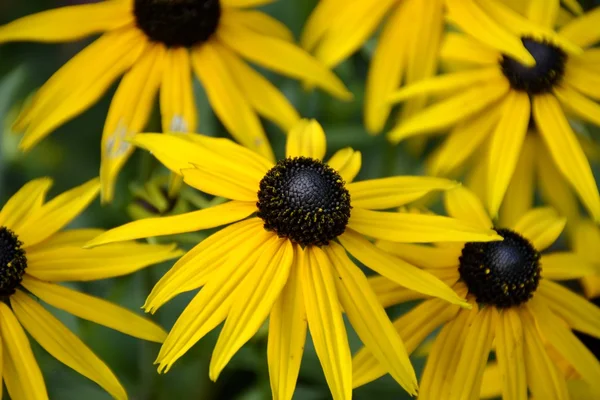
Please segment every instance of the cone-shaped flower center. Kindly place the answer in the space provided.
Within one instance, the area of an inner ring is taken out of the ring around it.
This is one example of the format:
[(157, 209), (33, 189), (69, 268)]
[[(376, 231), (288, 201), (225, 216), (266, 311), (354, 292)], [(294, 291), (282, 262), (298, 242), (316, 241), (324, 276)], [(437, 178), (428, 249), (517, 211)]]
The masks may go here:
[(25, 251), (21, 248), (22, 244), (14, 232), (5, 227), (0, 227), (0, 297), (3, 297), (12, 295), (21, 282), (24, 273), (27, 266), (27, 261)]
[(462, 279), (466, 284), (470, 293), (474, 295), (479, 303), (491, 305), (501, 308), (515, 306), (523, 303), (530, 299), (537, 288), (540, 279), (541, 269), (539, 261), (540, 255), (528, 240), (517, 233), (507, 229), (497, 229), (498, 234), (503, 237), (503, 241), (480, 243), (469, 242), (464, 246), (460, 260), (459, 272)]
[(189, 47), (206, 41), (216, 31), (221, 14), (220, 0), (135, 0), (134, 9), (137, 25), (151, 40), (163, 43), (168, 46), (182, 46)]
[(564, 74), (567, 57), (564, 51), (557, 47), (546, 42), (539, 41), (529, 38), (523, 38), (522, 41), (525, 47), (530, 53), (536, 61), (536, 65), (532, 67), (525, 66), (518, 61), (508, 56), (503, 56), (501, 63), (501, 67), (504, 74), (508, 79), (512, 88), (516, 90), (524, 91), (530, 94), (537, 94), (550, 92), (555, 85), (560, 82)]
[(304, 246), (311, 245), (322, 246), (343, 233), (350, 217), (350, 195), (340, 175), (330, 167), (315, 159), (303, 157), (295, 157), (281, 160), (261, 179), (257, 206), (259, 210), (258, 216), (263, 219), (265, 229), (274, 231), (281, 237), (285, 237)]

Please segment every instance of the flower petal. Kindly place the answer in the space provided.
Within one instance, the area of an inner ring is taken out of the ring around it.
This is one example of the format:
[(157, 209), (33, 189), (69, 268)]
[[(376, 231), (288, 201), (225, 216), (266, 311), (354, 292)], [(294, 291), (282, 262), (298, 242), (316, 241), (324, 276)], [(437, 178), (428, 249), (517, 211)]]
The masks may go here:
[(514, 226), (514, 230), (530, 241), (537, 250), (541, 252), (554, 243), (562, 232), (566, 223), (566, 219), (559, 216), (555, 210), (549, 207), (533, 209), (521, 217), (519, 221)]
[(48, 178), (40, 178), (31, 181), (21, 187), (5, 204), (0, 210), (0, 226), (4, 226), (14, 231), (19, 234), (21, 226), (27, 223), (30, 217), (35, 214), (43, 204), (47, 192), (52, 185), (52, 179)]
[(535, 0), (530, 0), (528, 8), (526, 12), (526, 17), (532, 22), (539, 24), (544, 27), (551, 29), (554, 29), (560, 7), (560, 1)]
[(11, 297), (11, 305), (19, 321), (36, 341), (47, 351), (58, 360), (82, 375), (97, 383), (116, 399), (127, 399), (127, 395), (124, 389), (110, 369), (74, 334), (27, 294), (17, 290)]
[(476, 224), (483, 229), (489, 229), (493, 228), (493, 224), (479, 198), (471, 191), (465, 187), (459, 186), (445, 193), (444, 200), (444, 204), (448, 215), (463, 221), (475, 223)]
[(325, 155), (326, 149), (326, 139), (325, 134), (320, 124), (315, 120), (307, 120), (305, 119), (300, 121), (289, 131), (286, 143), (286, 157), (308, 157), (318, 160), (322, 160)]
[(102, 299), (59, 285), (38, 280), (25, 275), (22, 284), (28, 290), (41, 300), (53, 306), (76, 316), (110, 328), (134, 337), (155, 342), (162, 343), (167, 335), (163, 329), (153, 322), (133, 312)]
[(553, 88), (554, 93), (560, 101), (562, 106), (566, 108), (580, 118), (595, 125), (600, 126), (600, 105), (587, 97), (579, 93), (580, 92), (568, 84), (564, 84)]
[(197, 166), (193, 168), (182, 169), (181, 171), (185, 183), (206, 193), (209, 193), (215, 196), (242, 202), (256, 202), (259, 186), (249, 180), (240, 179), (240, 176), (234, 176), (226, 172), (224, 173), (216, 168), (205, 168)]
[(600, 38), (600, 34), (596, 28), (597, 28), (600, 23), (600, 8), (596, 8), (571, 21), (560, 29), (559, 35), (572, 42), (582, 47), (589, 47), (596, 43)]
[(459, 244), (456, 246), (434, 246), (419, 244), (395, 243), (397, 242), (380, 240), (375, 243), (377, 247), (404, 260), (421, 268), (432, 269), (456, 269), (458, 265), (463, 246)]
[(162, 81), (160, 85), (160, 110), (162, 122), (162, 128), (163, 132), (195, 132), (197, 127), (197, 115), (196, 106), (194, 98), (191, 68), (191, 63), (188, 49), (180, 47), (168, 48), (164, 62)]
[(257, 10), (244, 10), (232, 8), (225, 8), (221, 11), (227, 14), (226, 18), (235, 20), (235, 23), (242, 25), (246, 28), (267, 36), (275, 37), (290, 42), (294, 42), (294, 35), (286, 25), (268, 14)]
[(523, 329), (519, 312), (512, 309), (508, 308), (501, 311), (494, 311), (496, 322), (496, 355), (500, 372), (502, 387), (502, 395), (504, 399), (511, 400), (518, 400), (527, 398), (527, 378), (525, 369)]
[(362, 160), (361, 151), (356, 151), (349, 147), (347, 147), (336, 152), (327, 162), (327, 164), (339, 173), (346, 183), (352, 182), (361, 169)]
[(542, 255), (540, 262), (543, 272), (543, 277), (553, 280), (563, 280), (576, 279), (596, 274), (596, 270), (591, 262), (587, 262), (582, 256), (569, 252), (554, 252), (552, 253)]
[(480, 42), (468, 35), (458, 32), (446, 32), (440, 51), (440, 57), (442, 62), (463, 63), (478, 65), (496, 65), (501, 57), (499, 52)]
[(395, 282), (383, 276), (376, 275), (368, 278), (371, 289), (377, 297), (379, 302), (384, 308), (409, 301), (428, 297), (428, 296), (418, 292), (400, 286)]
[(244, 8), (255, 7), (265, 5), (273, 2), (276, 0), (220, 0), (221, 4), (225, 7), (240, 8)]
[[(565, 84), (571, 86), (586, 95), (597, 101), (600, 101), (600, 90), (598, 87), (600, 84), (600, 74), (595, 66), (587, 66), (585, 62), (583, 63), (572, 62), (570, 63), (566, 63), (565, 67), (564, 78)], [(586, 60), (585, 55), (580, 56), (582, 60)]]

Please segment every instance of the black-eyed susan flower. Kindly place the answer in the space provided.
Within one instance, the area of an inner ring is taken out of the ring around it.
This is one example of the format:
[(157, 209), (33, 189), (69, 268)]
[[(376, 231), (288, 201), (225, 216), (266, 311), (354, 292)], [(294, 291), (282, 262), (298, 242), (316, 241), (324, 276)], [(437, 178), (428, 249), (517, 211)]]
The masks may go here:
[[(436, 299), (428, 299), (393, 323), (407, 343), (407, 350), (411, 351), (438, 327), (442, 327), (432, 346), (421, 378), (419, 399), (464, 399), (479, 398), (483, 375), (490, 353), (494, 351), (501, 377), (502, 397), (509, 399), (526, 399), (529, 392), (536, 399), (568, 399), (566, 377), (560, 370), (566, 366), (573, 369), (598, 397), (600, 393), (600, 363), (570, 330), (576, 330), (600, 338), (600, 309), (555, 281), (578, 278), (593, 273), (593, 267), (577, 254), (567, 251), (542, 253), (560, 236), (566, 221), (550, 208), (529, 209), (514, 226), (493, 228), (505, 239), (496, 242), (482, 243), (446, 244), (442, 246), (407, 245), (384, 240), (377, 245), (403, 260), (419, 265), (447, 282), (461, 295), (465, 294), (473, 307), (469, 310), (443, 303)], [(445, 203), (448, 215), (477, 224), (482, 228), (492, 228), (493, 224), (481, 201), (468, 189), (461, 187), (445, 193)], [(378, 363), (366, 348), (354, 357), (354, 385), (364, 384), (386, 373), (385, 368)], [(417, 296), (378, 276), (371, 283), (383, 304), (390, 305)]]
[[(462, 162), (479, 148), (486, 146), (487, 155), (486, 204), (492, 215), (496, 215), (515, 169), (529, 124), (534, 123), (545, 145), (539, 151), (548, 151), (556, 165), (596, 220), (600, 220), (600, 197), (590, 166), (566, 115), (571, 115), (600, 126), (600, 106), (594, 101), (600, 99), (595, 83), (600, 77), (596, 69), (597, 50), (592, 47), (600, 38), (594, 26), (600, 22), (600, 9), (596, 9), (571, 21), (556, 32), (554, 28), (559, 5), (559, 0), (529, 1), (525, 18), (498, 2), (477, 0), (481, 6), (521, 40), (536, 62), (535, 66), (527, 66), (476, 36), (454, 32), (447, 35), (441, 53), (454, 72), (401, 89), (391, 99), (398, 101), (424, 94), (435, 94), (443, 97), (420, 113), (404, 121), (390, 133), (390, 140), (397, 141), (411, 136), (437, 132), (451, 128), (450, 134), (430, 171), (435, 174), (444, 174)], [(449, 19), (454, 21), (454, 11), (449, 7)], [(467, 30), (468, 23), (460, 23), (461, 29)]]
[[(334, 67), (355, 52), (383, 25), (370, 63), (366, 86), (364, 117), (367, 131), (373, 134), (381, 132), (392, 109), (387, 99), (401, 83), (409, 84), (434, 76), (438, 66), (439, 50), (444, 24), (444, 3), (461, 11), (461, 15), (478, 34), (494, 43), (499, 43), (505, 51), (519, 59), (530, 61), (531, 57), (518, 40), (502, 30), (493, 19), (483, 15), (484, 20), (473, 21), (473, 14), (484, 14), (480, 7), (472, 1), (452, 0), (320, 0), (306, 23), (301, 39), (301, 44), (327, 66)], [(426, 97), (417, 97), (407, 101), (400, 114), (400, 120), (412, 115), (421, 110), (426, 102)]]
[(156, 94), (160, 89), (160, 106), (163, 132), (195, 132), (197, 127), (196, 110), (192, 86), (192, 69), (201, 82), (215, 113), (230, 133), (241, 143), (269, 159), (274, 158), (258, 116), (272, 120), (286, 131), (298, 120), (298, 114), (280, 91), (265, 78), (245, 63), (243, 59), (288, 76), (308, 81), (343, 99), (351, 96), (337, 77), (292, 42), (293, 36), (283, 24), (264, 13), (247, 8), (268, 3), (273, 0), (198, 0), (168, 1), (146, 0), (107, 0), (99, 3), (64, 7), (24, 17), (0, 28), (0, 43), (14, 41), (62, 42), (76, 40), (99, 32), (104, 34), (68, 62), (42, 86), (30, 105), (24, 109), (15, 127), (25, 133), (20, 147), (26, 151), (59, 126), (89, 108), (123, 74), (122, 80), (112, 101), (104, 127), (101, 146), (102, 163), (101, 167), (102, 195), (105, 201), (112, 200), (115, 177), (134, 149), (126, 139), (145, 128)]
[(434, 190), (445, 190), (455, 186), (455, 182), (439, 178), (419, 177), (394, 177), (352, 183), (361, 166), (361, 154), (348, 148), (339, 151), (326, 163), (322, 162), (326, 149), (325, 134), (316, 121), (303, 121), (288, 134), (286, 158), (275, 163), (228, 140), (210, 138), (199, 135), (169, 135), (147, 134), (136, 136), (135, 143), (151, 152), (172, 171), (183, 174), (185, 182), (206, 193), (232, 199), (224, 204), (178, 216), (140, 220), (109, 231), (90, 242), (90, 246), (137, 238), (193, 231), (235, 222), (204, 240), (182, 257), (154, 288), (145, 305), (146, 310), (153, 312), (177, 294), (202, 287), (174, 325), (158, 356), (159, 371), (166, 371), (201, 338), (221, 323), (225, 322), (212, 356), (209, 373), (214, 381), (241, 346), (248, 341), (269, 316), (268, 359), (273, 396), (278, 399), (290, 399), (294, 391), (308, 327), (334, 399), (350, 399), (352, 387), (351, 355), (342, 316), (342, 309), (363, 342), (390, 371), (392, 376), (410, 393), (416, 394), (416, 379), (404, 347), (368, 285), (366, 277), (347, 255), (346, 250), (367, 266), (399, 284), (460, 305), (462, 299), (439, 280), (408, 264), (399, 267), (393, 259), (362, 236), (413, 242), (476, 240), (498, 240), (498, 236), (489, 228), (474, 228), (472, 224), (445, 217), (373, 211), (398, 206), (417, 199)]
[(173, 246), (148, 245), (129, 242), (88, 250), (81, 248), (85, 243), (103, 231), (98, 229), (60, 230), (84, 210), (98, 194), (100, 186), (97, 178), (61, 194), (46, 203), (45, 196), (52, 183), (47, 177), (29, 182), (10, 198), (0, 211), (0, 328), (2, 363), (1, 376), (12, 399), (19, 400), (48, 399), (46, 387), (40, 370), (32, 352), (25, 330), (49, 353), (58, 360), (101, 386), (116, 399), (127, 399), (127, 394), (114, 374), (81, 340), (41, 305), (40, 301), (79, 317), (145, 340), (163, 342), (167, 333), (156, 324), (126, 309), (101, 299), (59, 284), (68, 281), (90, 281), (123, 275), (156, 263), (176, 257), (180, 254)]

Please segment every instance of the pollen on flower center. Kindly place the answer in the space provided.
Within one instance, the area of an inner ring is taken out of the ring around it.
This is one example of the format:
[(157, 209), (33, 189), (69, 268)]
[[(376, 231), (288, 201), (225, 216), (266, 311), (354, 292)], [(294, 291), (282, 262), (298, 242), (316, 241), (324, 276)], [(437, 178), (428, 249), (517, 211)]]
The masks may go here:
[(163, 43), (168, 46), (182, 46), (189, 47), (207, 41), (216, 30), (220, 20), (221, 12), (220, 0), (135, 0), (134, 9), (137, 25), (151, 40)]
[(461, 278), (466, 284), (470, 293), (474, 295), (479, 303), (491, 305), (501, 308), (505, 308), (521, 304), (529, 300), (537, 288), (541, 276), (540, 255), (529, 241), (517, 233), (507, 229), (496, 229), (497, 233), (505, 239), (503, 241), (480, 243), (469, 242), (464, 246), (460, 260), (459, 270)]
[(536, 61), (536, 65), (532, 67), (525, 66), (518, 61), (508, 56), (503, 56), (501, 63), (501, 67), (504, 74), (508, 79), (512, 88), (516, 90), (524, 91), (530, 94), (538, 94), (550, 92), (555, 85), (560, 82), (564, 74), (567, 57), (566, 53), (558, 47), (546, 42), (539, 41), (529, 38), (523, 38), (522, 41), (525, 47), (530, 53)]
[(0, 227), (0, 297), (3, 297), (12, 295), (21, 282), (27, 265), (27, 261), (25, 251), (21, 248), (22, 244), (18, 239), (17, 235), (9, 229), (5, 227)]
[(264, 177), (261, 181), (258, 193), (258, 216), (263, 219), (265, 229), (274, 231), (281, 237), (285, 237), (304, 246), (313, 245), (322, 246), (343, 233), (349, 220), (351, 207), (350, 202), (350, 195), (340, 175), (330, 167), (315, 159), (303, 157), (294, 157), (279, 161)]

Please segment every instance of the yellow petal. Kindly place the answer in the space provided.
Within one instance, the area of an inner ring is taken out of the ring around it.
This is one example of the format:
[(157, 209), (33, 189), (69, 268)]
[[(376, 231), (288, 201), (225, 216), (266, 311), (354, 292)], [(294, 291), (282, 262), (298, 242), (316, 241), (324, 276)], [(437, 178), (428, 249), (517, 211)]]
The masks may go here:
[(592, 100), (581, 94), (571, 86), (563, 83), (562, 85), (556, 86), (553, 90), (554, 93), (560, 101), (562, 106), (564, 107), (580, 118), (595, 125), (600, 126), (600, 105)]
[(262, 254), (248, 275), (239, 285), (234, 294), (232, 306), (214, 349), (209, 368), (209, 375), (211, 380), (216, 381), (222, 370), (240, 348), (256, 333), (268, 316), (287, 281), (291, 266), (297, 253), (289, 240), (284, 238), (276, 240), (271, 244), (264, 247)]
[(393, 257), (381, 250), (352, 230), (347, 230), (344, 234), (338, 237), (339, 242), (358, 260), (373, 270), (402, 286), (418, 292), (443, 299), (453, 304), (466, 305), (465, 301), (461, 298), (449, 287), (433, 275), (414, 266), (398, 258)]
[(306, 262), (304, 252), (298, 245), (296, 249), (298, 253), (291, 268), (290, 274), (287, 282), (271, 311), (269, 319), (268, 345), (267, 352), (271, 388), (274, 400), (291, 400), (294, 393), (299, 372), (306, 338), (307, 322), (304, 295), (302, 291), (301, 274)]
[(304, 296), (308, 324), (317, 355), (319, 359), (334, 400), (351, 399), (352, 381), (351, 355), (337, 292), (331, 264), (321, 249), (314, 247), (307, 247), (304, 267), (301, 274), (302, 288)]
[(294, 42), (294, 35), (286, 25), (274, 18), (264, 12), (253, 10), (243, 10), (232, 8), (231, 9), (225, 8), (221, 12), (227, 14), (227, 18), (234, 19), (236, 23), (242, 25), (246, 28), (261, 34), (274, 37), (291, 42)]
[(31, 215), (27, 223), (20, 228), (19, 238), (27, 246), (33, 245), (42, 241), (61, 229), (81, 213), (94, 199), (100, 190), (98, 178), (90, 180), (86, 183), (61, 194), (37, 209), (34, 215)]
[(544, 27), (551, 29), (553, 29), (555, 25), (560, 7), (560, 1), (536, 0), (529, 0), (529, 6), (526, 12), (527, 18), (532, 22), (539, 24)]
[(0, 210), (0, 226), (4, 226), (14, 231), (19, 234), (21, 225), (27, 224), (30, 217), (35, 214), (43, 204), (47, 192), (52, 185), (52, 179), (48, 178), (40, 178), (31, 181), (21, 187), (4, 205)]
[(457, 186), (457, 182), (441, 178), (417, 176), (401, 176), (375, 179), (351, 183), (347, 185), (352, 201), (352, 206), (369, 209), (388, 209), (401, 206), (416, 200), (434, 191), (443, 191), (451, 189)]
[(44, 282), (25, 275), (22, 284), (27, 290), (43, 301), (53, 306), (76, 316), (141, 339), (162, 343), (166, 337), (166, 332), (159, 326), (153, 322), (133, 312), (102, 299), (76, 291), (72, 289), (52, 283)]
[(380, 240), (375, 244), (381, 249), (421, 268), (433, 269), (452, 268), (456, 268), (459, 262), (458, 260), (462, 251), (462, 245), (452, 246), (435, 246), (415, 244), (398, 243), (391, 241), (386, 241)]
[(181, 171), (185, 183), (204, 192), (209, 193), (215, 196), (242, 202), (256, 202), (259, 186), (252, 181), (240, 179), (240, 176), (234, 176), (226, 172), (224, 173), (216, 168), (203, 168), (199, 167), (183, 169)]
[(23, 41), (50, 42), (58, 42), (78, 40), (93, 34), (115, 29), (133, 23), (132, 6), (129, 2), (112, 0), (99, 3), (62, 7), (26, 16), (0, 27), (0, 42)]
[(503, 382), (500, 370), (498, 366), (497, 362), (488, 362), (483, 375), (482, 379), (480, 395), (480, 399), (493, 399), (497, 398), (502, 395), (502, 388)]
[(342, 99), (348, 100), (352, 98), (352, 94), (346, 89), (344, 85), (334, 74), (304, 51), (292, 44), (283, 40), (258, 34), (241, 26), (226, 20), (222, 20), (216, 35), (225, 44), (243, 57), (264, 67), (288, 76), (315, 84), (333, 95)]
[(577, 0), (562, 0), (562, 3), (574, 14), (579, 15), (583, 14), (584, 11), (582, 7), (578, 2)]
[(285, 132), (289, 131), (301, 118), (295, 108), (280, 90), (267, 79), (251, 67), (231, 50), (227, 47), (217, 42), (212, 44), (218, 49), (219, 53), (226, 63), (232, 77), (250, 105), (255, 109), (258, 114), (274, 122)]
[(445, 36), (440, 51), (440, 57), (443, 62), (464, 63), (478, 65), (497, 65), (501, 56), (497, 51), (491, 48), (469, 36), (461, 33), (453, 32), (448, 32)]
[[(28, 339), (23, 329), (11, 310), (3, 301), (0, 305), (0, 331), (2, 342), (5, 376), (7, 388), (11, 397), (15, 394), (20, 394), (21, 397), (14, 396), (15, 399), (28, 399), (43, 400), (48, 398), (44, 381), (41, 372), (32, 352)], [(11, 370), (7, 375), (7, 369)]]
[(553, 252), (542, 256), (540, 261), (542, 268), (542, 273), (544, 277), (553, 280), (563, 280), (576, 279), (596, 274), (596, 270), (591, 262), (587, 262), (584, 258), (574, 253), (568, 252)]
[(324, 0), (318, 2), (305, 23), (300, 39), (300, 43), (303, 48), (308, 51), (312, 51), (328, 31), (328, 30), (331, 25), (331, 20), (339, 15), (338, 10), (348, 4), (348, 0)]
[(573, 20), (559, 30), (559, 35), (582, 47), (588, 47), (596, 43), (600, 38), (600, 34), (596, 28), (600, 22), (600, 8), (596, 8)]
[(483, 229), (488, 229), (493, 228), (493, 224), (481, 201), (473, 192), (463, 186), (457, 187), (445, 193), (444, 202), (446, 210), (449, 216), (468, 222), (471, 222), (476, 224)]
[(163, 132), (195, 132), (197, 127), (197, 113), (194, 97), (190, 58), (188, 49), (180, 47), (175, 47), (167, 49), (164, 65), (162, 79), (160, 86), (160, 108)]
[(220, 0), (221, 4), (225, 7), (244, 8), (251, 7), (255, 7), (265, 5), (273, 2), (276, 0)]
[(117, 176), (122, 167), (133, 151), (133, 147), (127, 140), (143, 130), (153, 109), (156, 94), (160, 86), (165, 65), (166, 55), (166, 47), (162, 44), (152, 43), (144, 52), (130, 70), (124, 76), (115, 94), (108, 112), (102, 135), (102, 157), (100, 175), (102, 186), (102, 198), (104, 202), (111, 202), (114, 195), (114, 187)]
[(523, 329), (519, 313), (515, 310), (509, 308), (499, 311), (494, 311), (496, 319), (496, 355), (500, 372), (503, 398), (509, 400), (518, 400), (527, 398), (527, 378), (525, 369)]
[(533, 110), (534, 116), (540, 132), (557, 166), (563, 175), (575, 189), (585, 206), (597, 221), (600, 221), (600, 196), (588, 161), (556, 98), (551, 95), (542, 95), (534, 97)]
[(74, 334), (27, 294), (17, 290), (11, 297), (11, 305), (19, 321), (36, 341), (49, 353), (59, 361), (73, 369), (80, 374), (92, 380), (102, 387), (116, 399), (127, 399), (127, 395), (124, 389), (110, 369)]
[(362, 160), (361, 151), (356, 151), (349, 147), (347, 147), (336, 152), (327, 162), (327, 164), (339, 173), (346, 183), (352, 182), (361, 169)]
[(469, 223), (455, 219), (436, 215), (424, 215), (405, 213), (397, 213), (373, 211), (356, 208), (352, 210), (348, 227), (370, 237), (397, 242), (412, 243), (439, 242), (437, 241), (452, 242), (485, 241), (499, 240), (500, 238), (493, 230), (479, 228), (475, 223)]
[(142, 238), (188, 232), (212, 228), (223, 225), (243, 219), (256, 211), (256, 206), (254, 203), (231, 201), (226, 203), (205, 209), (174, 216), (143, 219), (126, 224), (108, 231), (86, 244), (86, 247), (93, 247), (104, 244)]
[(563, 230), (566, 223), (566, 219), (558, 215), (554, 209), (546, 207), (533, 209), (521, 217), (514, 226), (514, 230), (529, 240), (538, 251), (543, 251), (555, 242)]
[(384, 308), (417, 299), (426, 298), (427, 296), (418, 292), (400, 286), (395, 282), (383, 276), (371, 276), (368, 280), (372, 291), (374, 292), (377, 297), (378, 301)]
[(217, 46), (210, 42), (206, 42), (202, 46), (194, 48), (192, 55), (192, 65), (205, 90), (213, 110), (232, 136), (243, 145), (270, 160), (274, 160), (274, 155), (259, 119), (229, 70), (223, 55), (219, 53)]
[(530, 117), (530, 111), (531, 107), (528, 95), (524, 92), (511, 90), (504, 100), (504, 104), (500, 106), (502, 110), (500, 119), (492, 135), (489, 150), (487, 173), (487, 207), (492, 217), (496, 217), (501, 204), (517, 164), (523, 143), (525, 138)]
[(305, 119), (300, 121), (289, 131), (286, 143), (286, 157), (307, 157), (318, 160), (322, 160), (326, 151), (326, 139), (325, 134), (320, 124), (315, 120), (307, 120)]
[[(597, 101), (600, 101), (600, 90), (598, 87), (600, 84), (600, 75), (597, 68), (593, 66), (591, 67), (584, 64), (573, 62), (567, 62), (565, 67), (564, 78), (565, 83), (573, 87), (579, 91)], [(585, 53), (582, 57), (585, 61)]]

